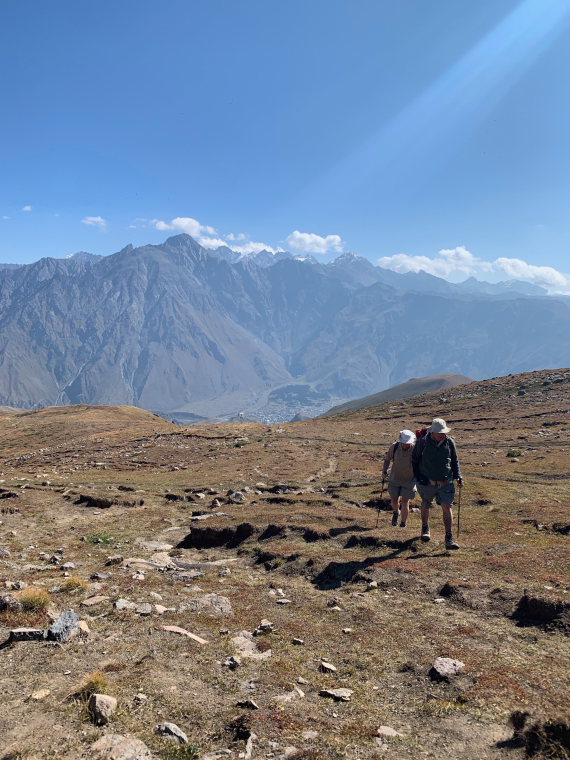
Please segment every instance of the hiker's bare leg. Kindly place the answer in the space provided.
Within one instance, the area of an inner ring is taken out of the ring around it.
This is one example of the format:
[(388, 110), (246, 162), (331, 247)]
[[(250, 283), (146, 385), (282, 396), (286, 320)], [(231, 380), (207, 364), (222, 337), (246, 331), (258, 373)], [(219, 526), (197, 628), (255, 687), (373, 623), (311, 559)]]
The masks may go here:
[(401, 497), (401, 501), (400, 518), (402, 523), (406, 523), (408, 518), (409, 510), (409, 498)]
[(422, 505), (421, 510), (421, 517), (422, 527), (424, 526), (428, 526), (429, 524), (430, 510), (431, 509)]
[(445, 531), (446, 536), (452, 534), (452, 527), (453, 519), (452, 508), (450, 504), (442, 504), (443, 520)]
[(391, 501), (392, 510), (394, 513), (398, 513), (399, 509), (399, 497), (395, 497), (397, 498), (392, 498)]

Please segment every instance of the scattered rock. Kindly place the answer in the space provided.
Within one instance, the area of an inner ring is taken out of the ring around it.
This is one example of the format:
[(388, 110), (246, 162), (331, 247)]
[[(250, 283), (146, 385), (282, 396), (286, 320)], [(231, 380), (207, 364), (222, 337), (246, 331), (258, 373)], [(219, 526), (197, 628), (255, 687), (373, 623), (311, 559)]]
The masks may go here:
[(136, 603), (124, 598), (119, 598), (114, 602), (115, 609), (119, 610), (119, 611), (128, 609), (133, 611), (137, 607)]
[(98, 725), (107, 725), (111, 716), (117, 708), (117, 701), (115, 697), (103, 694), (95, 693), (90, 696), (88, 707), (94, 721)]
[(234, 670), (241, 665), (241, 659), (238, 657), (228, 656), (221, 665), (230, 669), (230, 670)]
[(46, 639), (46, 631), (43, 629), (32, 628), (25, 627), (10, 630), (9, 643), (28, 641), (41, 641)]
[(388, 726), (380, 726), (376, 732), (378, 736), (387, 737), (403, 737), (403, 734), (399, 733), (394, 729)]
[(188, 744), (188, 737), (176, 724), (169, 722), (162, 722), (155, 729), (156, 733), (174, 740), (181, 744)]
[(208, 642), (200, 637), (180, 627), (176, 626), (169, 626), (162, 626), (162, 630), (180, 635), (187, 637), (196, 642), (200, 644), (207, 644)]
[(85, 760), (153, 760), (153, 755), (147, 746), (141, 741), (136, 738), (114, 734), (107, 734), (91, 745), (89, 752), (84, 755)]
[(241, 631), (239, 634), (231, 639), (232, 643), (242, 657), (251, 659), (264, 660), (271, 658), (272, 654), (272, 650), (260, 651), (257, 647), (252, 634), (247, 631)]
[(303, 639), (297, 638), (296, 637), (292, 639), (292, 644), (295, 645), (299, 646), (303, 646), (305, 645), (305, 641)]
[(319, 695), (323, 697), (330, 698), (337, 701), (349, 702), (354, 691), (346, 688), (338, 688), (336, 689), (324, 689), (320, 690)]
[(242, 700), (237, 702), (235, 706), (246, 709), (257, 710), (259, 709), (259, 707), (255, 701), (250, 699), (246, 699), (248, 700)]
[(30, 699), (34, 701), (41, 701), (47, 697), (51, 693), (49, 689), (44, 688), (33, 692), (30, 696)]
[(253, 636), (259, 636), (274, 630), (274, 624), (270, 621), (266, 619), (262, 619), (259, 625), (253, 632)]
[(311, 741), (315, 739), (318, 738), (319, 734), (317, 731), (310, 730), (302, 732), (302, 736), (304, 740)]
[(18, 598), (14, 595), (9, 593), (0, 595), (0, 611), (7, 610), (11, 612), (22, 612), (22, 605)]
[(47, 639), (63, 643), (68, 641), (79, 633), (80, 629), (80, 621), (78, 615), (72, 611), (66, 611), (59, 616), (47, 631)]
[(451, 678), (455, 676), (464, 669), (465, 665), (463, 662), (450, 658), (442, 657), (438, 657), (434, 662), (432, 667), (429, 672), (429, 676), (432, 680), (449, 682)]
[(114, 555), (108, 557), (106, 562), (105, 563), (106, 566), (118, 565), (122, 563), (124, 559), (122, 555)]
[(109, 597), (105, 596), (96, 596), (85, 599), (81, 603), (81, 605), (89, 607), (97, 605), (109, 599)]
[(324, 673), (332, 673), (337, 672), (337, 668), (326, 660), (321, 660), (319, 664), (319, 670)]
[(219, 616), (226, 617), (233, 616), (233, 611), (230, 600), (226, 597), (214, 593), (210, 593), (198, 599), (187, 601), (180, 605), (179, 612), (194, 612), (219, 617)]
[(151, 604), (149, 603), (143, 603), (136, 606), (136, 613), (142, 616), (147, 616), (151, 614), (153, 609)]

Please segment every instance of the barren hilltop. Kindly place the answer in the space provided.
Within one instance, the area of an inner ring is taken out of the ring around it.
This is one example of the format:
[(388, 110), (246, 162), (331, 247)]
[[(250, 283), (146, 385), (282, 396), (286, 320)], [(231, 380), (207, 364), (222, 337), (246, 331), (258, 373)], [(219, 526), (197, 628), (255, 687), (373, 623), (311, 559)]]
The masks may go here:
[[(401, 760), (405, 758), (566, 758), (570, 756), (570, 594), (570, 370), (547, 370), (463, 385), (321, 419), (281, 425), (229, 424), (181, 428), (136, 407), (52, 407), (32, 412), (1, 410), (0, 581), (1, 760), (88, 759), (263, 758), (309, 760)], [(420, 515), (412, 513), (406, 529), (392, 528), (379, 477), (382, 456), (400, 429), (428, 424), (434, 416), (445, 416), (456, 440), (466, 484), (462, 494), (460, 552), (445, 552), (439, 511), (434, 513), (431, 544), (419, 543)]]

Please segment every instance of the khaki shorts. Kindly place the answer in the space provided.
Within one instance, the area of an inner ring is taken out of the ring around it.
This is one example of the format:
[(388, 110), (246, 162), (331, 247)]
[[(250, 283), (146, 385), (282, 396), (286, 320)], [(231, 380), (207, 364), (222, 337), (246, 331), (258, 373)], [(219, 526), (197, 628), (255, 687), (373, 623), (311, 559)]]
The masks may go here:
[(438, 505), (446, 504), (453, 505), (455, 494), (455, 486), (452, 479), (449, 482), (441, 486), (424, 485), (420, 484), (419, 487), (419, 492), (422, 499), (422, 507), (431, 508), (433, 505), (434, 497)]
[(388, 483), (388, 492), (391, 498), (394, 499), (401, 497), (405, 499), (413, 499), (417, 491), (415, 484), (409, 485), (399, 486)]

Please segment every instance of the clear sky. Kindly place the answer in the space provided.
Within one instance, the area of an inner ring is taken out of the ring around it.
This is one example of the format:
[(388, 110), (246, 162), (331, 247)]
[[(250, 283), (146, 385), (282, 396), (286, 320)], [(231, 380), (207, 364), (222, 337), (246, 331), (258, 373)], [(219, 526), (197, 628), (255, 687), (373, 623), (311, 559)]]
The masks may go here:
[(218, 240), (248, 250), (269, 246), (324, 256), (350, 250), (399, 270), (422, 268), (458, 280), (470, 274), (497, 280), (519, 275), (561, 290), (570, 290), (570, 32), (570, 0), (170, 0), (0, 0), (0, 57), (2, 108), (0, 123), (0, 262), (23, 262), (85, 250), (107, 255), (130, 243), (158, 242), (183, 230), (213, 247)]

